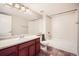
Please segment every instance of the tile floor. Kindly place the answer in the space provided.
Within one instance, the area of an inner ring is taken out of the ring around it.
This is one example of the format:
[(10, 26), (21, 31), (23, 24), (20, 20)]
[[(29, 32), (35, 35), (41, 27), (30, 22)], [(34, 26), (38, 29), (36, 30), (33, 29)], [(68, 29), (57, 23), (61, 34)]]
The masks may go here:
[(57, 49), (53, 47), (48, 46), (47, 49), (47, 51), (43, 51), (42, 49), (38, 55), (39, 56), (77, 56), (75, 54), (68, 52), (58, 49)]

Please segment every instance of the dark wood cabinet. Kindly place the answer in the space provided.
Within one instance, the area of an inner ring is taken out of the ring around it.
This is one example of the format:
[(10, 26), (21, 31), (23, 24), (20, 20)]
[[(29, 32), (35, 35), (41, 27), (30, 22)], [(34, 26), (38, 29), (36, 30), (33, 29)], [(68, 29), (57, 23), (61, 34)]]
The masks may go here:
[(19, 50), (18, 49), (19, 53), (18, 51), (19, 55), (20, 56), (28, 56), (28, 42), (24, 42), (26, 43), (23, 43), (19, 45), (18, 44)]
[(37, 56), (40, 51), (40, 39), (36, 39), (35, 46), (35, 51), (36, 51), (35, 53)]
[(17, 46), (13, 46), (5, 49), (0, 50), (0, 56), (17, 56), (17, 51), (18, 53), (17, 48)]
[(35, 56), (35, 44), (34, 44), (30, 46), (29, 47), (29, 56)]
[(38, 39), (34, 39), (30, 41), (19, 44), (15, 46), (13, 46), (0, 50), (0, 56), (33, 56), (37, 55), (40, 51), (40, 38), (36, 38)]
[(28, 56), (28, 48), (22, 48), (24, 49), (20, 49), (19, 52), (19, 56)]
[(40, 51), (40, 44), (36, 44), (36, 56)]

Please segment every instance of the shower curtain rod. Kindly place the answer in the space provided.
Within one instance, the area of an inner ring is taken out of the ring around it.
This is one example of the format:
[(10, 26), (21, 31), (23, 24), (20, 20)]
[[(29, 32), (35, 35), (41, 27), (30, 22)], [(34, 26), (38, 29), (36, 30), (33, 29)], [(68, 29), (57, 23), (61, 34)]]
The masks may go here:
[(74, 10), (64, 11), (66, 12), (62, 12), (55, 14), (49, 16), (52, 16), (57, 15), (69, 12), (76, 11), (79, 9), (72, 9)]
[[(79, 9), (75, 9), (67, 11), (66, 11), (55, 14), (51, 15), (46, 15), (51, 18), (52, 16), (61, 14), (74, 11), (77, 11)], [(34, 21), (38, 19), (42, 19), (41, 18), (37, 18), (37, 19), (30, 20), (30, 21)]]

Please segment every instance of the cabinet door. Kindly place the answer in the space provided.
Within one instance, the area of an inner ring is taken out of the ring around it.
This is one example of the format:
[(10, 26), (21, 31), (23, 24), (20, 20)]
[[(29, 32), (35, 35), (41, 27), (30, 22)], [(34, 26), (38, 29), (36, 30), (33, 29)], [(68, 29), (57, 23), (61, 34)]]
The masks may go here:
[(36, 54), (37, 55), (40, 51), (40, 42), (36, 43), (36, 48), (35, 46), (36, 50), (35, 48)]
[(13, 47), (6, 48), (0, 51), (0, 56), (16, 56), (17, 54), (17, 46), (13, 46)]
[(20, 49), (19, 52), (19, 56), (28, 56), (28, 48), (22, 48), (24, 49)]
[(35, 44), (34, 44), (30, 46), (29, 47), (29, 56), (34, 56), (35, 54)]

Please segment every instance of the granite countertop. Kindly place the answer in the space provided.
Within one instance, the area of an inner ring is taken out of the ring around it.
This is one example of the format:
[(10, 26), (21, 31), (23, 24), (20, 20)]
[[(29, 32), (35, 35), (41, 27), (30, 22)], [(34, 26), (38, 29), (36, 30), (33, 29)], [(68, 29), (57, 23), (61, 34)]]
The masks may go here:
[(26, 36), (22, 38), (17, 37), (19, 38), (13, 38), (2, 40), (0, 40), (0, 49), (2, 49), (15, 45), (25, 42), (35, 39), (40, 37), (41, 36), (32, 35), (30, 36)]

